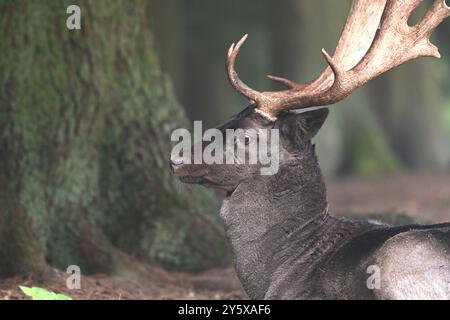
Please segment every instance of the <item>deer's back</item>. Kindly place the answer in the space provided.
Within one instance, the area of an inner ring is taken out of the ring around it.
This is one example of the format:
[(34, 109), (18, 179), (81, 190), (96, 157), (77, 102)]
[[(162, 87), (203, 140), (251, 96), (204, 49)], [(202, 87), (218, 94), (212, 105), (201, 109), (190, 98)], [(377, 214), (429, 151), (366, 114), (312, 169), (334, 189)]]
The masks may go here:
[(382, 227), (371, 230), (357, 236), (335, 251), (330, 258), (324, 261), (320, 271), (312, 281), (316, 283), (316, 290), (311, 298), (348, 299), (450, 299), (450, 223), (424, 226), (412, 225), (393, 227)]

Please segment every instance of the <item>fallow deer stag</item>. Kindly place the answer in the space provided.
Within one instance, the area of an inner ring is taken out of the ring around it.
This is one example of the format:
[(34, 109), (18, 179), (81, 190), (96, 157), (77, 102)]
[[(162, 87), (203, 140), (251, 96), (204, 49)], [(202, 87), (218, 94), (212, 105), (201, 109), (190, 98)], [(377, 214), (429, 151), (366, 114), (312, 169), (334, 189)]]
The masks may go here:
[[(329, 213), (324, 182), (311, 139), (315, 136), (327, 117), (328, 109), (318, 108), (301, 113), (288, 111), (330, 105), (343, 99), (375, 77), (413, 59), (421, 57), (440, 57), (437, 47), (430, 42), (430, 34), (446, 18), (450, 16), (450, 9), (443, 0), (436, 0), (420, 21), (413, 25), (408, 25), (408, 18), (423, 0), (354, 0), (344, 28), (333, 56), (322, 50), (328, 66), (316, 80), (305, 84), (298, 84), (283, 78), (268, 76), (272, 80), (287, 86), (288, 90), (276, 92), (259, 92), (249, 87), (240, 80), (234, 68), (235, 59), (247, 36), (231, 46), (226, 64), (229, 80), (234, 88), (252, 101), (251, 105), (218, 128), (222, 133), (227, 129), (278, 129), (280, 138), (279, 171), (273, 175), (259, 175), (258, 165), (237, 163), (232, 165), (207, 164), (189, 164), (173, 156), (170, 161), (173, 172), (184, 182), (195, 183), (224, 189), (228, 192), (220, 211), (234, 254), (237, 273), (249, 297), (257, 299), (450, 299), (450, 223), (423, 226), (419, 225), (391, 226), (379, 223), (335, 217)], [(379, 271), (380, 281), (379, 286), (366, 285), (371, 265)], [(224, 149), (225, 154), (237, 148), (247, 148), (238, 138), (234, 147)]]

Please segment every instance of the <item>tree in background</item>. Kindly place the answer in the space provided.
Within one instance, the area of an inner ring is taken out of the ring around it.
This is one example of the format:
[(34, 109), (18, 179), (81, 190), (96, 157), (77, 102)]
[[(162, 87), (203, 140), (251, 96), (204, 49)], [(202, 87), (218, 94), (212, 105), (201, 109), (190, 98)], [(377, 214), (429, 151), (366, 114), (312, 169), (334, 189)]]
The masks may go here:
[(221, 226), (216, 217), (217, 203), (206, 190), (182, 186), (175, 181), (168, 169), (167, 160), (170, 153), (170, 135), (173, 129), (186, 125), (184, 113), (173, 97), (171, 86), (162, 72), (154, 49), (149, 17), (157, 14), (145, 1), (77, 1), (82, 11), (82, 30), (69, 31), (66, 27), (66, 9), (73, 1), (17, 1), (1, 0), (0, 5), (1, 54), (0, 62), (0, 276), (42, 272), (49, 265), (64, 269), (69, 265), (79, 265), (84, 273), (111, 272), (136, 266), (136, 259), (156, 261), (168, 267), (198, 269), (226, 264), (229, 257)]
[[(450, 136), (450, 83), (449, 74), (450, 64), (448, 59), (442, 59), (440, 64), (441, 68), (435, 68), (434, 71), (436, 71), (436, 77), (440, 85), (441, 91), (445, 94), (444, 113), (443, 120), (444, 118), (444, 125), (447, 130), (448, 136)], [(445, 21), (437, 31), (439, 45), (441, 49), (441, 53), (443, 57), (450, 57), (450, 44), (448, 40), (450, 36), (450, 21)]]
[(427, 59), (422, 59), (416, 63), (407, 64), (375, 81), (370, 87), (372, 100), (374, 104), (373, 109), (389, 138), (389, 143), (404, 166), (413, 169), (440, 169), (448, 167), (450, 159), (449, 136), (445, 129), (442, 115), (444, 111), (444, 97), (439, 85), (434, 69), (439, 67), (444, 62)]
[[(247, 49), (243, 51), (238, 62), (241, 74), (251, 84), (260, 87), (268, 84), (264, 78), (259, 76), (261, 71), (267, 66), (270, 53), (267, 39), (266, 6), (267, 0), (249, 1), (233, 0), (224, 1), (194, 0), (185, 1), (175, 0), (151, 0), (159, 11), (157, 16), (154, 20), (154, 25), (160, 25), (156, 29), (156, 38), (164, 66), (175, 82), (176, 91), (191, 120), (203, 120), (205, 128), (215, 126), (229, 116), (240, 111), (248, 104), (247, 100), (236, 93), (229, 85), (224, 68), (227, 51), (232, 42), (237, 41), (246, 31), (252, 36)], [(167, 28), (162, 28), (169, 20), (171, 25)], [(176, 32), (175, 25), (180, 27)]]
[[(371, 98), (374, 102), (373, 109), (389, 138), (389, 143), (404, 166), (415, 169), (441, 169), (447, 167), (450, 163), (449, 135), (445, 128), (445, 123), (442, 116), (444, 112), (446, 85), (448, 81), (448, 60), (450, 56), (448, 49), (448, 28), (449, 22), (444, 22), (435, 32), (433, 41), (440, 48), (444, 59), (439, 60), (431, 58), (424, 58), (402, 66), (396, 70), (385, 75), (375, 81), (369, 86)], [(430, 7), (433, 2), (426, 0), (415, 11), (409, 22), (414, 25), (426, 13), (426, 9)], [(440, 70), (447, 70), (442, 76)]]

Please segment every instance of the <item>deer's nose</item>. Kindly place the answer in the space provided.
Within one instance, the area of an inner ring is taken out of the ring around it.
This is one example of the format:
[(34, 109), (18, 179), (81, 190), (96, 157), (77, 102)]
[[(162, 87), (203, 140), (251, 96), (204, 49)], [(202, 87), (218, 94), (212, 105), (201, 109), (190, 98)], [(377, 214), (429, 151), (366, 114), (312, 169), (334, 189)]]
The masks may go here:
[(181, 167), (184, 163), (183, 159), (179, 158), (171, 158), (169, 161), (170, 168), (171, 168), (173, 172), (176, 172), (177, 169)]
[(178, 166), (184, 164), (184, 163), (183, 159), (179, 158), (175, 158), (177, 159), (170, 159), (170, 164), (173, 166)]

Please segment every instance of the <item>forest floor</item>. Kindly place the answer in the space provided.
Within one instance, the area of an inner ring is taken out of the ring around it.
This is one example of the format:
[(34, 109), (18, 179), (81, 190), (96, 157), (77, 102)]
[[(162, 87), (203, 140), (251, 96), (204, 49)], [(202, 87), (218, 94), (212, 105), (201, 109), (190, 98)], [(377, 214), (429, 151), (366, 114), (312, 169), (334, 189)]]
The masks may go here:
[[(57, 280), (50, 283), (42, 283), (29, 278), (15, 278), (0, 280), (0, 299), (27, 299), (18, 288), (19, 285), (44, 287), (49, 290), (66, 294), (76, 299), (247, 299), (232, 268), (211, 270), (196, 274), (176, 272), (169, 272), (157, 267), (149, 267), (148, 276), (144, 279), (126, 273), (110, 276), (102, 274), (82, 277), (81, 290), (70, 290), (66, 288), (65, 283), (66, 274), (62, 272), (57, 272)], [(330, 207), (332, 212), (341, 215), (363, 216), (368, 213), (385, 214), (406, 214), (420, 220), (436, 222), (450, 221), (450, 175), (420, 174), (408, 174), (405, 173), (381, 176), (349, 178), (328, 181)]]

